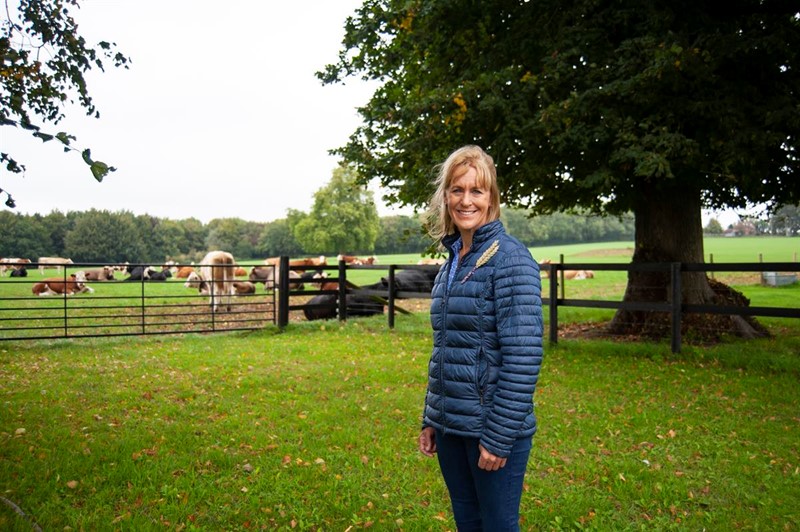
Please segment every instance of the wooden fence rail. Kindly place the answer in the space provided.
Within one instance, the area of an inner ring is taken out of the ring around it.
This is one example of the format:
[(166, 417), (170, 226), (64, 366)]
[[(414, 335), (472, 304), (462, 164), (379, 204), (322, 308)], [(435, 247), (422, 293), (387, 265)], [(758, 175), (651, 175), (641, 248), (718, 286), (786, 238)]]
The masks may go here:
[[(577, 307), (669, 313), (671, 318), (671, 350), (677, 353), (681, 348), (681, 322), (684, 315), (693, 313), (795, 318), (800, 318), (800, 300), (797, 307), (787, 307), (703, 305), (683, 304), (681, 292), (681, 274), (691, 272), (761, 272), (780, 272), (793, 273), (800, 270), (800, 264), (795, 262), (723, 263), (649, 263), (635, 264), (583, 263), (561, 263), (544, 264), (549, 275), (549, 297), (542, 297), (542, 304), (548, 307), (548, 334), (550, 342), (558, 343), (559, 309), (563, 307)], [(663, 302), (641, 302), (617, 300), (571, 299), (563, 296), (564, 277), (563, 272), (569, 270), (662, 272), (669, 275), (670, 285), (667, 291), (669, 295)], [(402, 292), (395, 289), (396, 271), (404, 269), (430, 269), (430, 266), (407, 265), (394, 265), (348, 266), (341, 262), (336, 266), (327, 266), (319, 269), (337, 270), (338, 289), (337, 296), (338, 319), (347, 320), (346, 294), (376, 296), (385, 300), (388, 311), (388, 327), (395, 327), (396, 300), (411, 298), (430, 298), (430, 292)], [(373, 290), (347, 289), (347, 271), (353, 269), (378, 269), (387, 271), (388, 286), (386, 290)], [(301, 310), (303, 305), (289, 305), (289, 295), (332, 293), (320, 291), (303, 292), (289, 290), (289, 274), (288, 257), (284, 257), (280, 270), (278, 326), (282, 328), (288, 325), (289, 310)], [(563, 290), (559, 298), (559, 286)]]

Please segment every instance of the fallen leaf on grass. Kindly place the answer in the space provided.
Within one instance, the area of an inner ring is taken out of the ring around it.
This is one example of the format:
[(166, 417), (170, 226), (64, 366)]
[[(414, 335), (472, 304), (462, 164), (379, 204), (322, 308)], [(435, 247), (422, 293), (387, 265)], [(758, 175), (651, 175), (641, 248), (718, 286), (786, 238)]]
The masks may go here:
[(66, 486), (71, 489), (75, 489), (77, 488), (79, 483), (75, 480), (71, 480), (66, 483)]

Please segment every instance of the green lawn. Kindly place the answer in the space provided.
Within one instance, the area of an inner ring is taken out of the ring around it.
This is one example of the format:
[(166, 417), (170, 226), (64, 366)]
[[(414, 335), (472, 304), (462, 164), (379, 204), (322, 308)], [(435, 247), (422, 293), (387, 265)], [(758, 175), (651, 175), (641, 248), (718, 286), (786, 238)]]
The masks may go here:
[[(0, 488), (3, 497), (19, 507), (45, 530), (242, 530), (254, 528), (316, 530), (454, 530), (444, 488), (435, 463), (415, 451), (431, 339), (425, 314), (399, 317), (397, 329), (389, 331), (381, 318), (338, 323), (295, 323), (282, 333), (269, 326), (264, 332), (0, 344)], [(522, 501), (523, 529), (656, 530), (797, 530), (800, 525), (798, 468), (800, 464), (800, 426), (797, 419), (800, 337), (796, 329), (780, 338), (669, 353), (668, 345), (564, 340), (556, 347), (548, 346), (536, 401), (540, 422)], [(30, 524), (0, 503), (0, 530), (30, 530)]]

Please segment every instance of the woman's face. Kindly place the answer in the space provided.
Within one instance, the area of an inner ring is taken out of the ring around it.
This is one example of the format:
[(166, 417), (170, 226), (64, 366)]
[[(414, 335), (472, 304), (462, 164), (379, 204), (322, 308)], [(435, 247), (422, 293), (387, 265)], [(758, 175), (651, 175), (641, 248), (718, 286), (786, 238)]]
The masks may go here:
[(462, 236), (466, 233), (471, 234), (487, 222), (490, 203), (490, 190), (478, 186), (476, 169), (470, 166), (466, 166), (459, 169), (446, 192), (447, 206), (449, 214), (454, 224), (459, 230)]

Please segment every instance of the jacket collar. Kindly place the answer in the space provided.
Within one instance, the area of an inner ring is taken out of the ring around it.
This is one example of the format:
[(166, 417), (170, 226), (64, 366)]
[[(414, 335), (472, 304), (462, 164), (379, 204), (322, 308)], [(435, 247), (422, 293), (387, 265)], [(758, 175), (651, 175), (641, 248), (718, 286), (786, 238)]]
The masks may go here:
[[(500, 220), (496, 220), (480, 227), (473, 236), (472, 247), (474, 249), (479, 249), (487, 241), (496, 237), (505, 230), (502, 223)], [(453, 248), (453, 244), (461, 238), (460, 234), (457, 229), (456, 232), (446, 236), (442, 240), (442, 245), (452, 253)]]

